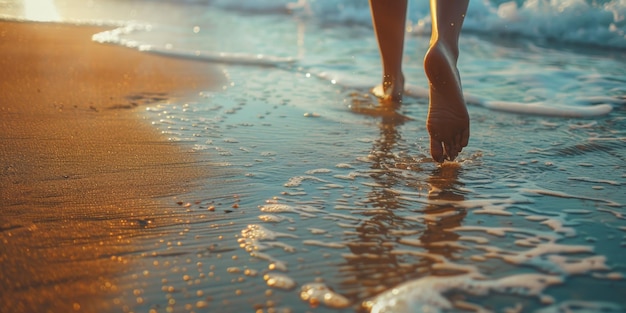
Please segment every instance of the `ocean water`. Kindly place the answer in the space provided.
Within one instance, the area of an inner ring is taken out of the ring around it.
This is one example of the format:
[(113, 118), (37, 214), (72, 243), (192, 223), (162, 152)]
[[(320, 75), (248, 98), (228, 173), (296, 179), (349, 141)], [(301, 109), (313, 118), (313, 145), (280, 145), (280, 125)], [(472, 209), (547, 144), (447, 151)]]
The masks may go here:
[(427, 83), (421, 63), (429, 41), (428, 1), (411, 1), (404, 62), (408, 94), (397, 114), (379, 115), (372, 110), (378, 103), (368, 92), (380, 79), (380, 63), (366, 1), (146, 1), (62, 2), (30, 16), (20, 9), (23, 2), (3, 1), (3, 12), (11, 18), (110, 25), (113, 31), (93, 35), (96, 41), (141, 51), (216, 63), (227, 79), (221, 89), (149, 106), (142, 115), (171, 140), (213, 158), (215, 168), (227, 174), (205, 182), (195, 193), (180, 195), (171, 209), (188, 214), (180, 223), (152, 228), (143, 248), (132, 256), (136, 269), (125, 278), (121, 296), (114, 301), (125, 312), (620, 312), (626, 308), (626, 1), (471, 1), (460, 44), (460, 71), (472, 121), (470, 142), (455, 162), (439, 165), (430, 160), (425, 122), (428, 105), (424, 92)]

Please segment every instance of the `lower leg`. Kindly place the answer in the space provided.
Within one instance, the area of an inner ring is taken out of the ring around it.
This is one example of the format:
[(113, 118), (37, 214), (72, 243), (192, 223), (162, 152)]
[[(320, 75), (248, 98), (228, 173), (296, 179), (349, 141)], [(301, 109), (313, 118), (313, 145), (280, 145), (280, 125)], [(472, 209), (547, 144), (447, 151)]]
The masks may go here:
[(383, 99), (397, 102), (401, 101), (404, 89), (404, 78), (402, 72), (402, 60), (406, 22), (407, 0), (370, 0), (370, 6), (374, 28), (381, 55), (383, 70)]
[(429, 113), (427, 121), (427, 127), (430, 134), (431, 148), (431, 154), (436, 161), (441, 162), (445, 159), (453, 160), (468, 143), (469, 137), (469, 118), (463, 96), (461, 82), (457, 66), (457, 61), (459, 53), (458, 40), (468, 4), (468, 0), (431, 0), (432, 34), (429, 50), (424, 58), (424, 68), (430, 83), (430, 100)]

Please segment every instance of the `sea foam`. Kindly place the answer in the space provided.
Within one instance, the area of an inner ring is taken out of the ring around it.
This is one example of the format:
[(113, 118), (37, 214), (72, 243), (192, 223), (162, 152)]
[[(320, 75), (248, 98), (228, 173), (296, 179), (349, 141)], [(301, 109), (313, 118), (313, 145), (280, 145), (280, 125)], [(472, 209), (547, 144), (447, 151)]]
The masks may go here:
[[(522, 36), (544, 41), (590, 45), (622, 49), (626, 48), (626, 3), (622, 0), (599, 1), (567, 0), (546, 1), (538, 0), (504, 1), (500, 0), (470, 1), (464, 27), (464, 31), (482, 34), (488, 36)], [(241, 1), (215, 0), (214, 5), (232, 10), (252, 12), (290, 12), (297, 15), (304, 15), (316, 19), (325, 24), (343, 24), (371, 26), (371, 19), (367, 1), (353, 0), (335, 1), (331, 0), (269, 1)], [(409, 30), (416, 35), (430, 35), (431, 23), (429, 1), (411, 1), (408, 14)]]

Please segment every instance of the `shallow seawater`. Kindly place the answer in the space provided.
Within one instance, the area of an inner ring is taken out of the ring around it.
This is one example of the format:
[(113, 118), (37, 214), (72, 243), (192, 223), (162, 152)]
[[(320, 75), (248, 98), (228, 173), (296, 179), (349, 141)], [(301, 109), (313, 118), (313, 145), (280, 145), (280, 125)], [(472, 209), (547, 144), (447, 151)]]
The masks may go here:
[[(190, 199), (190, 217), (179, 234), (166, 243), (158, 243), (153, 255), (146, 255), (143, 261), (151, 274), (134, 282), (146, 301), (138, 310), (174, 299), (174, 310), (196, 310), (204, 306), (233, 312), (255, 309), (285, 308), (297, 312), (313, 306), (317, 311), (364, 310), (361, 303), (404, 283), (425, 284), (421, 287), (412, 286), (395, 297), (412, 299), (409, 310), (422, 301), (440, 309), (449, 306), (431, 301), (434, 294), (443, 296), (458, 309), (475, 306), (502, 312), (506, 308), (527, 311), (554, 306), (594, 306), (616, 313), (622, 300), (618, 290), (624, 287), (626, 224), (624, 216), (624, 119), (615, 113), (606, 117), (583, 120), (521, 116), (471, 108), (473, 140), (456, 162), (437, 166), (428, 156), (424, 119), (427, 105), (423, 99), (411, 99), (401, 110), (416, 120), (362, 116), (349, 111), (352, 101), (364, 101), (363, 90), (347, 90), (297, 73), (236, 66), (225, 69), (234, 85), (224, 91), (204, 94), (196, 103), (164, 105), (150, 108), (146, 114), (172, 139), (193, 146), (196, 150), (213, 155), (217, 166), (231, 168), (233, 179), (205, 182), (208, 193)], [(312, 283), (321, 283), (348, 300), (325, 303), (323, 295), (312, 301), (300, 291)], [(275, 284), (270, 275), (281, 275), (288, 283)], [(212, 184), (230, 193), (210, 194)], [(432, 291), (421, 296), (410, 293), (421, 288)]]
[[(115, 301), (127, 311), (155, 312), (306, 312), (422, 312), (492, 311), (497, 312), (621, 312), (626, 309), (621, 290), (626, 290), (626, 133), (624, 53), (534, 43), (529, 39), (497, 39), (472, 34), (462, 37), (460, 68), (467, 93), (487, 99), (513, 102), (573, 105), (571, 109), (609, 103), (613, 110), (606, 115), (578, 118), (503, 113), (480, 106), (469, 106), (472, 123), (470, 143), (456, 161), (438, 165), (429, 156), (425, 121), (429, 102), (423, 97), (407, 97), (399, 111), (381, 115), (368, 88), (377, 83), (380, 71), (377, 48), (370, 29), (352, 22), (318, 23), (315, 19), (283, 12), (221, 9), (191, 15), (182, 25), (157, 24), (151, 32), (136, 32), (124, 37), (168, 50), (227, 52), (220, 67), (228, 80), (219, 91), (204, 92), (185, 101), (151, 105), (143, 115), (173, 141), (209, 156), (226, 175), (203, 183), (195, 193), (177, 196), (175, 210), (187, 213), (180, 223), (155, 229), (161, 235), (146, 239), (144, 252), (131, 256), (138, 266), (122, 288), (124, 297)], [(407, 38), (406, 75), (414, 86), (427, 86), (420, 63), (429, 38), (414, 35)], [(277, 58), (249, 65), (258, 53)]]
[[(428, 137), (424, 126), (428, 100), (409, 97), (397, 115), (372, 116), (355, 109), (377, 104), (364, 89), (340, 86), (298, 70), (230, 65), (222, 68), (230, 81), (222, 91), (202, 93), (194, 102), (165, 104), (148, 108), (146, 115), (171, 139), (213, 156), (217, 167), (228, 168), (233, 175), (229, 180), (206, 181), (205, 193), (188, 199), (190, 219), (181, 226), (181, 233), (155, 245), (155, 251), (141, 260), (151, 275), (139, 277), (130, 290), (141, 289), (143, 302), (136, 310), (167, 306), (176, 311), (201, 311), (207, 308), (234, 312), (251, 310), (332, 311), (371, 311), (416, 312), (417, 306), (442, 311), (508, 310), (556, 312), (561, 309), (619, 312), (624, 308), (619, 290), (625, 287), (626, 246), (623, 187), (626, 183), (624, 133), (626, 129), (623, 111), (619, 107), (607, 116), (584, 119), (515, 115), (470, 106), (473, 139), (456, 162), (437, 165), (428, 157)], [(220, 192), (211, 193), (212, 186), (219, 187)]]
[[(370, 114), (377, 101), (367, 94), (370, 76), (378, 76), (377, 53), (373, 39), (354, 40), (354, 29), (311, 31), (312, 24), (302, 24), (310, 29), (299, 35), (317, 44), (298, 46), (297, 34), (291, 33), (294, 44), (273, 45), (286, 40), (262, 37), (246, 52), (291, 56), (303, 48), (306, 56), (296, 64), (278, 62), (272, 66), (223, 65), (228, 81), (220, 92), (205, 92), (186, 103), (172, 103), (149, 107), (145, 115), (171, 139), (213, 156), (216, 166), (230, 170), (231, 178), (206, 182), (203, 193), (188, 197), (189, 219), (179, 226), (181, 231), (156, 242), (153, 251), (140, 258), (149, 275), (138, 275), (129, 290), (139, 290), (143, 302), (133, 306), (136, 311), (167, 307), (174, 311), (330, 311), (417, 312), (419, 308), (435, 311), (531, 311), (556, 312), (560, 310), (618, 312), (624, 309), (620, 290), (626, 287), (626, 271), (625, 166), (626, 124), (623, 107), (617, 104), (609, 115), (578, 119), (502, 113), (471, 106), (472, 140), (457, 161), (439, 166), (428, 157), (428, 137), (424, 126), (428, 99), (410, 97), (396, 114)], [(511, 47), (475, 37), (463, 39), (467, 51), (464, 69), (468, 92), (507, 101), (567, 101), (567, 97), (603, 94), (617, 99), (624, 96), (622, 62), (611, 57), (599, 57), (590, 52), (534, 47), (523, 42)], [(252, 25), (267, 25), (283, 31), (269, 32), (271, 38), (298, 23), (281, 16), (246, 16)], [(426, 83), (415, 61), (407, 69), (417, 85)], [(411, 44), (424, 48), (425, 38), (410, 38)]]

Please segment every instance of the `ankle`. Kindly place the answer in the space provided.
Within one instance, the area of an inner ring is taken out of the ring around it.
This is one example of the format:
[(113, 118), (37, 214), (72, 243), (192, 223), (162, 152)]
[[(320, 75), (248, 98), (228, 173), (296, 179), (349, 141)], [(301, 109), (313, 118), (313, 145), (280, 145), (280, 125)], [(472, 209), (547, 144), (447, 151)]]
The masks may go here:
[(445, 44), (441, 43), (436, 43), (431, 45), (424, 58), (424, 71), (431, 84), (431, 88), (436, 87), (440, 88), (444, 85), (453, 84), (460, 84), (460, 78), (458, 77), (457, 60), (458, 55)]
[(438, 63), (444, 60), (448, 63), (456, 66), (459, 54), (458, 46), (450, 44), (440, 40), (436, 40), (435, 42), (432, 42), (428, 50), (425, 55), (424, 60), (424, 65), (427, 66), (431, 63)]
[(404, 75), (400, 72), (399, 74), (389, 75), (384, 75), (382, 84), (383, 90), (385, 97), (389, 98), (394, 101), (401, 101), (403, 95), (404, 89)]
[(404, 85), (404, 77), (401, 71), (400, 73), (392, 75), (387, 74), (383, 75), (383, 80), (382, 82), (384, 90), (395, 89), (403, 89)]

